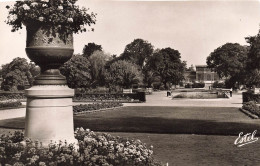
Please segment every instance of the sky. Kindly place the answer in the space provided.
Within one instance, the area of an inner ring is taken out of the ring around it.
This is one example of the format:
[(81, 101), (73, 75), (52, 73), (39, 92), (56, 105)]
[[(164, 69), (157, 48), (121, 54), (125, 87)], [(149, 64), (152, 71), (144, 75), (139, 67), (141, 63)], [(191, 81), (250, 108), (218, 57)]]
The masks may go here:
[[(188, 66), (192, 65), (202, 65), (206, 64), (206, 59), (215, 49), (228, 42), (233, 43), (238, 43), (242, 45), (246, 45), (245, 37), (257, 35), (260, 25), (260, 0), (242, 1), (233, 1), (229, 0), (215, 1), (172, 1), (168, 0), (164, 1), (152, 0), (154, 1), (142, 0), (144, 1), (132, 0), (79, 0), (77, 4), (88, 8), (97, 14), (97, 23), (93, 27), (95, 32), (87, 32), (74, 35), (74, 53), (82, 53), (83, 47), (88, 43), (93, 42), (102, 46), (104, 51), (108, 53), (120, 55), (124, 50), (125, 46), (130, 43), (135, 39), (140, 38), (150, 42), (155, 48), (163, 48), (170, 47), (180, 52), (182, 61), (187, 61)], [(0, 65), (11, 62), (16, 57), (20, 57), (27, 58), (25, 51), (26, 37), (26, 32), (25, 28), (16, 32), (11, 32), (11, 27), (4, 22), (7, 16), (6, 6), (15, 3), (12, 1), (0, 1)]]

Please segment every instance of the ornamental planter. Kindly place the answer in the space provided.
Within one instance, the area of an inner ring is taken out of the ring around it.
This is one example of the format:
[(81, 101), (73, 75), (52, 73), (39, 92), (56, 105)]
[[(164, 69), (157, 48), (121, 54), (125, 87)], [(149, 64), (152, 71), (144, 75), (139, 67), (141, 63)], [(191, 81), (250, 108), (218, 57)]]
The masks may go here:
[(73, 47), (73, 38), (72, 34), (65, 34), (54, 32), (53, 27), (47, 26), (40, 26), (33, 24), (28, 24), (26, 27), (27, 31), (26, 52), (28, 57), (34, 62), (41, 67), (41, 73), (35, 80), (34, 85), (66, 85), (66, 81), (65, 77), (60, 74), (59, 67), (69, 60), (72, 56), (74, 50)]
[(84, 7), (80, 8), (76, 3), (77, 0), (26, 0), (24, 1), (16, 1), (12, 7), (8, 5), (5, 7), (9, 10), (6, 22), (7, 24), (12, 26), (12, 33), (23, 28), (22, 24), (26, 25), (27, 33), (26, 50), (27, 56), (41, 68), (41, 74), (36, 77), (34, 82), (34, 86), (26, 90), (25, 93), (27, 98), (26, 113), (25, 136), (30, 138), (33, 140), (38, 140), (47, 146), (51, 141), (67, 141), (67, 143), (75, 143), (77, 142), (74, 136), (74, 132), (72, 102), (72, 98), (74, 95), (74, 90), (68, 88), (65, 77), (60, 74), (59, 68), (72, 57), (73, 51), (73, 33), (87, 32), (86, 26), (90, 26), (95, 24), (96, 13), (89, 13), (87, 8)]
[(74, 90), (69, 88), (66, 84), (66, 78), (60, 74), (59, 67), (69, 60), (72, 56), (73, 52), (73, 38), (72, 34), (65, 35), (61, 33), (55, 33), (52, 26), (39, 26), (32, 24), (26, 25), (27, 31), (26, 52), (29, 58), (38, 65), (41, 67), (41, 74), (36, 77), (33, 87), (25, 91), (27, 98), (26, 114), (25, 135), (33, 140), (39, 140), (43, 146), (47, 146), (51, 141), (55, 142), (63, 141), (69, 143), (77, 143), (77, 141), (74, 137), (73, 112), (72, 105), (72, 98), (74, 95)]

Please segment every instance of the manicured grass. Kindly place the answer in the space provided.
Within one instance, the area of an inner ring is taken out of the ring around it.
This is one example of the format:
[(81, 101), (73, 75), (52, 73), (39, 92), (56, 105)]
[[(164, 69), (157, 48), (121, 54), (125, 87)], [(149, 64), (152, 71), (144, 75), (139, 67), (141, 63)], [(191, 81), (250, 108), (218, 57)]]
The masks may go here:
[[(253, 120), (248, 117), (239, 111), (238, 108), (225, 108), (203, 107), (127, 107), (123, 107), (114, 110), (110, 110), (103, 112), (99, 112), (90, 114), (78, 115), (74, 117), (74, 126), (88, 128), (95, 131), (116, 132), (128, 132), (151, 133), (191, 134), (214, 135), (233, 135), (237, 136), (240, 132), (250, 133), (256, 130), (260, 131), (260, 120)], [(24, 128), (24, 118), (15, 118), (17, 119), (12, 119), (0, 121), (0, 127), (17, 128)]]
[(260, 159), (258, 155), (260, 152), (260, 144), (259, 140), (256, 142), (240, 147), (235, 146), (234, 142), (237, 136), (226, 136), (200, 135), (166, 134), (154, 134), (132, 133), (110, 133), (113, 135), (118, 135), (124, 137), (139, 139), (143, 142), (147, 143), (147, 145), (154, 145), (154, 155), (156, 159), (164, 163), (168, 162), (169, 166), (191, 166), (212, 165), (216, 166), (241, 165), (259, 165)]

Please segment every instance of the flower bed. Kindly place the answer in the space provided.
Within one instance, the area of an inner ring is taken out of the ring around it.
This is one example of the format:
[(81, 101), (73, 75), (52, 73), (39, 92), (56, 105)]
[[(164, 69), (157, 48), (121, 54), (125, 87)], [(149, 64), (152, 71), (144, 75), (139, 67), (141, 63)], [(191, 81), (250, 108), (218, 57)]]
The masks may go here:
[(104, 93), (96, 94), (80, 93), (76, 93), (73, 99), (73, 101), (110, 101), (127, 102), (145, 102), (145, 92), (139, 92), (137, 93), (126, 94), (118, 93)]
[(8, 100), (10, 99), (23, 100), (25, 101), (26, 99), (25, 94), (22, 92), (1, 92), (0, 95), (0, 101)]
[(103, 109), (112, 108), (123, 106), (123, 104), (122, 103), (114, 102), (111, 102), (107, 103), (100, 103), (86, 104), (82, 104), (73, 106), (73, 110), (74, 114), (77, 114), (83, 112), (90, 112), (94, 110), (99, 110)]
[(252, 101), (248, 102), (244, 102), (242, 108), (243, 109), (248, 111), (253, 114), (258, 116), (259, 118), (260, 116), (260, 109), (258, 105), (256, 105), (256, 102)]
[(19, 101), (15, 100), (8, 100), (4, 101), (0, 101), (0, 108), (5, 108), (10, 107), (14, 108), (13, 107), (15, 108), (20, 106), (23, 104)]
[[(6, 166), (13, 165), (20, 166), (24, 165), (55, 166), (71, 166), (75, 165), (79, 166), (84, 165), (99, 165), (108, 166), (112, 165), (123, 166), (157, 166), (162, 165), (154, 161), (152, 154), (153, 154), (152, 147), (147, 148), (146, 145), (139, 140), (131, 140), (119, 137), (114, 137), (105, 133), (95, 133), (89, 130), (84, 130), (82, 127), (75, 130), (75, 137), (79, 142), (79, 149), (75, 150), (73, 144), (61, 143), (50, 143), (49, 147), (43, 148), (40, 143), (36, 141), (34, 142), (29, 139), (24, 138), (24, 134), (21, 132), (15, 132), (14, 134), (4, 135), (0, 135), (0, 165), (4, 165)], [(25, 139), (26, 144), (19, 143)]]

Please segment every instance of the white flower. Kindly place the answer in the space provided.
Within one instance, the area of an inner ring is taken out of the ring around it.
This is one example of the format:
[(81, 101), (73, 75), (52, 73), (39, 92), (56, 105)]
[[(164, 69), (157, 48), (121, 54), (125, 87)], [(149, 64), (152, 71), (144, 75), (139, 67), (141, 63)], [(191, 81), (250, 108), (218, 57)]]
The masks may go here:
[(30, 6), (34, 7), (39, 4), (36, 2), (34, 2), (30, 4), (32, 5)]
[(16, 20), (17, 19), (17, 15), (15, 14), (13, 15), (11, 15), (10, 19), (12, 20)]
[(43, 4), (42, 7), (48, 7), (48, 5), (47, 4)]
[(29, 10), (31, 8), (26, 4), (24, 4), (23, 7), (24, 10)]
[(68, 6), (70, 6), (71, 8), (72, 4), (73, 3), (68, 2)]
[(58, 6), (59, 11), (60, 10), (63, 10), (63, 6)]
[(41, 23), (44, 19), (44, 17), (39, 17), (39, 21), (41, 21)]
[(83, 30), (84, 29), (84, 25), (80, 25), (80, 29)]
[(68, 22), (73, 22), (73, 18), (68, 18)]
[(43, 2), (47, 2), (48, 4), (49, 0), (40, 0)]

